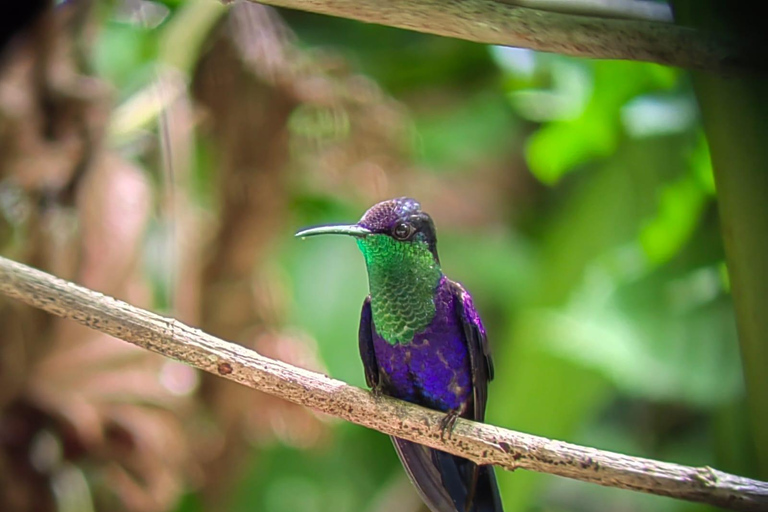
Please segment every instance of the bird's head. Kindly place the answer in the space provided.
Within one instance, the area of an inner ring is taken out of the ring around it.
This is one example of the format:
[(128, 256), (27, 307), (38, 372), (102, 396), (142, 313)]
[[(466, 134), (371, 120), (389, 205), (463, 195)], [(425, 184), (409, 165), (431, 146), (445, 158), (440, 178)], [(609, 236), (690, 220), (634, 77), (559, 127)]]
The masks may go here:
[(412, 198), (402, 197), (381, 202), (371, 207), (355, 225), (331, 225), (305, 229), (296, 233), (297, 238), (325, 234), (341, 234), (355, 237), (360, 248), (364, 255), (369, 266), (388, 262), (408, 264), (410, 259), (418, 259), (423, 263), (428, 255), (434, 265), (440, 266), (436, 246), (436, 234), (434, 224), (430, 216), (421, 210), (420, 204)]

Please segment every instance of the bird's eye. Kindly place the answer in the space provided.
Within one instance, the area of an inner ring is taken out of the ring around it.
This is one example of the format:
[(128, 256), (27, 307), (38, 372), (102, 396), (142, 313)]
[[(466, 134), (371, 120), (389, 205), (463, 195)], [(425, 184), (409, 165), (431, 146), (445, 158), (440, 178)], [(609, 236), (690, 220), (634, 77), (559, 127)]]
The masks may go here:
[(395, 238), (399, 240), (405, 240), (409, 238), (413, 233), (415, 229), (411, 224), (404, 222), (400, 222), (393, 229), (392, 233)]

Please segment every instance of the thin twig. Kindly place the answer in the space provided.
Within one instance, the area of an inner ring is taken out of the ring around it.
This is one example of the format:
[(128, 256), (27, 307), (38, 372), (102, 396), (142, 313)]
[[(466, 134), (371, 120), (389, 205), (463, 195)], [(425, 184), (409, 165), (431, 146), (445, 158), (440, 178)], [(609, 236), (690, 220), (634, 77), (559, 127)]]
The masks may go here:
[(440, 421), (445, 415), (411, 404), (386, 397), (377, 398), (363, 390), (325, 376), (270, 359), (238, 345), (221, 340), (177, 321), (148, 312), (13, 261), (0, 257), (0, 291), (27, 304), (69, 319), (165, 356), (301, 405), (383, 432), (462, 456), (482, 464), (494, 464), (509, 470), (520, 468), (563, 476), (597, 484), (706, 503), (732, 509), (749, 511), (768, 510), (768, 483), (728, 474), (708, 467), (696, 468), (635, 457), (584, 447), (460, 419), (451, 436), (441, 437)]
[[(762, 50), (743, 41), (738, 41), (661, 21), (649, 21), (645, 19), (626, 19), (563, 13), (525, 7), (512, 0), (250, 0), (259, 3), (334, 16), (483, 43), (516, 47), (583, 57), (645, 61), (697, 70), (707, 70), (727, 74), (743, 72), (765, 71), (767, 65)], [(532, 0), (523, 0), (526, 5), (533, 5)]]

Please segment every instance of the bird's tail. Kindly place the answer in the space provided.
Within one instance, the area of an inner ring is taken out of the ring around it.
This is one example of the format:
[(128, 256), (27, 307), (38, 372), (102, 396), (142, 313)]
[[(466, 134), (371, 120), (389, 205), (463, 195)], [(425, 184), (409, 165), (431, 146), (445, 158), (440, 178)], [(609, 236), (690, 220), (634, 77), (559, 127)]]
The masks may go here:
[(407, 473), (421, 497), (432, 512), (503, 512), (493, 466), (478, 466), (469, 460), (415, 443), (392, 437), (396, 450)]

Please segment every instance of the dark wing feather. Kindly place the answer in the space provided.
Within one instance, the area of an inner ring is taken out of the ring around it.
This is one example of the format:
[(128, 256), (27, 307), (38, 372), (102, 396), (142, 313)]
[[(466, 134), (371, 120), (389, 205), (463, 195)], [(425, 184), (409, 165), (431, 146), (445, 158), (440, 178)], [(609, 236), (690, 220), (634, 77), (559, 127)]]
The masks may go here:
[[(488, 382), (492, 380), (494, 375), (494, 368), (486, 333), (471, 297), (460, 284), (451, 281), (456, 316), (463, 329), (470, 359), (470, 365), (473, 387), (473, 408), (469, 416), (476, 421), (484, 421), (487, 398)], [(470, 505), (465, 509), (474, 512), (499, 512), (503, 510), (493, 467), (489, 466), (479, 466), (465, 459), (455, 457), (455, 463), (460, 469), (463, 480), (466, 484), (466, 495)]]
[(478, 512), (503, 512), (503, 508), (493, 466), (487, 465), (477, 466), (477, 475), (476, 486), (473, 501), (473, 505)]
[(488, 382), (493, 379), (494, 371), (492, 358), (487, 340), (486, 333), (479, 316), (473, 304), (471, 297), (459, 283), (451, 282), (456, 313), (459, 323), (463, 328), (469, 352), (474, 395), (474, 406), (471, 418), (477, 421), (484, 421), (487, 398)]
[(365, 376), (367, 385), (371, 388), (375, 388), (379, 386), (380, 382), (378, 365), (376, 359), (373, 343), (373, 332), (371, 306), (371, 299), (369, 295), (365, 300), (362, 307), (359, 330), (359, 348), (361, 357), (364, 367)]
[[(405, 440), (392, 437), (398, 455), (409, 477), (414, 484), (418, 493), (431, 512), (503, 512), (502, 506), (493, 466), (479, 466), (466, 459)], [(470, 479), (475, 485), (475, 489), (467, 489)]]
[(415, 443), (394, 437), (391, 438), (402, 464), (419, 495), (431, 512), (449, 512), (464, 511), (463, 504), (466, 499), (466, 492), (465, 487), (459, 480), (459, 473), (458, 466), (452, 460), (455, 456)]

